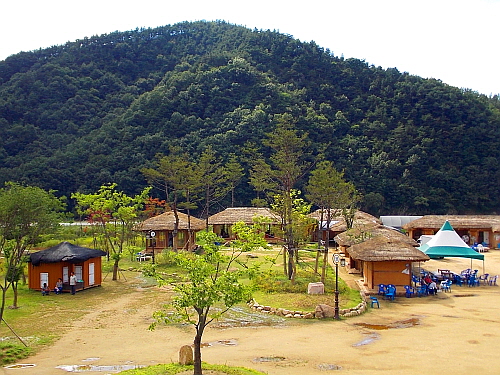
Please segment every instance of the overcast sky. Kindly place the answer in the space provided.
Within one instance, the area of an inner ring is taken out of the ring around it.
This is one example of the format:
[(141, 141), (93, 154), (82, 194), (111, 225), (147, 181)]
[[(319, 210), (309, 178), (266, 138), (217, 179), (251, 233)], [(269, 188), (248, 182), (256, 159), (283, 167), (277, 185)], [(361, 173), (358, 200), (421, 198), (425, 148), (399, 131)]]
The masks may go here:
[(208, 20), (222, 20), (251, 28), (276, 30), (306, 42), (313, 40), (321, 47), (328, 48), (337, 56), (361, 58), (371, 65), (396, 68), (425, 78), (435, 78), (454, 86), (471, 89), (487, 95), (500, 93), (500, 53), (499, 40), (500, 0), (311, 0), (298, 2), (277, 0), (230, 1), (222, 0), (151, 0), (147, 1), (113, 0), (44, 0), (3, 0), (0, 9), (0, 61), (17, 52), (34, 50), (111, 32), (132, 30), (138, 27), (156, 27), (185, 21)]

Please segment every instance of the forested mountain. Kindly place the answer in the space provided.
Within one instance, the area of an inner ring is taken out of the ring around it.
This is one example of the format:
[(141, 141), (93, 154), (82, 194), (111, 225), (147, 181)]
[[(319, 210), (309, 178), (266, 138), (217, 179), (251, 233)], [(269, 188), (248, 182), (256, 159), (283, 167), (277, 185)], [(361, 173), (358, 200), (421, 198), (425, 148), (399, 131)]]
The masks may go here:
[[(147, 183), (140, 169), (151, 164), (156, 153), (168, 154), (170, 145), (179, 145), (196, 157), (210, 144), (226, 161), (231, 154), (243, 156), (246, 142), (252, 142), (265, 154), (271, 152), (262, 145), (262, 138), (275, 127), (274, 114), (290, 113), (297, 129), (308, 133), (311, 143), (310, 154), (315, 155), (326, 146), (325, 156), (363, 193), (362, 208), (373, 214), (478, 213), (500, 213), (500, 102), (498, 97), (489, 97), (443, 84), (439, 80), (425, 79), (392, 69), (385, 70), (356, 59), (343, 59), (313, 43), (305, 43), (274, 31), (253, 30), (221, 22), (187, 22), (169, 26), (96, 36), (41, 50), (16, 54), (0, 62), (0, 182), (12, 180), (55, 190), (60, 194), (95, 191), (103, 183), (114, 182), (127, 193), (139, 192)], [(244, 178), (237, 188), (237, 204), (246, 206), (255, 195)], [(241, 159), (247, 172), (249, 162)]]

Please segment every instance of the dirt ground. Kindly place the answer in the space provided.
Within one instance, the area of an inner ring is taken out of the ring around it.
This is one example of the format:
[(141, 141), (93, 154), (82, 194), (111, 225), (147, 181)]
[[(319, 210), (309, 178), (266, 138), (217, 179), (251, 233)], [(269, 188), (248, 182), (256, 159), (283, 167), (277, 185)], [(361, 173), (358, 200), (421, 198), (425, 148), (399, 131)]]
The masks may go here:
[[(276, 320), (271, 324), (256, 324), (246, 327), (228, 328), (223, 325), (207, 328), (203, 340), (208, 345), (201, 350), (205, 362), (250, 367), (272, 375), (317, 374), (332, 371), (349, 374), (473, 374), (500, 374), (500, 357), (498, 345), (500, 338), (500, 286), (461, 287), (453, 286), (451, 293), (440, 293), (436, 296), (408, 299), (401, 296), (393, 302), (382, 300), (380, 309), (373, 309), (362, 316), (335, 321)], [(178, 350), (182, 345), (191, 344), (194, 336), (193, 328), (168, 326), (151, 331), (147, 329), (152, 320), (151, 313), (158, 308), (158, 302), (148, 299), (148, 289), (138, 287), (128, 294), (122, 295), (110, 304), (88, 314), (74, 325), (71, 330), (47, 350), (22, 362), (36, 367), (15, 369), (2, 369), (4, 374), (62, 375), (68, 371), (57, 366), (87, 366), (86, 374), (112, 374), (125, 366), (148, 365), (178, 361)], [(449, 258), (426, 262), (424, 268), (434, 271), (443, 268), (458, 272), (472, 265), (469, 259)], [(485, 254), (485, 272), (495, 275), (500, 273), (500, 250), (493, 250)], [(473, 260), (473, 267), (483, 274), (483, 261)]]

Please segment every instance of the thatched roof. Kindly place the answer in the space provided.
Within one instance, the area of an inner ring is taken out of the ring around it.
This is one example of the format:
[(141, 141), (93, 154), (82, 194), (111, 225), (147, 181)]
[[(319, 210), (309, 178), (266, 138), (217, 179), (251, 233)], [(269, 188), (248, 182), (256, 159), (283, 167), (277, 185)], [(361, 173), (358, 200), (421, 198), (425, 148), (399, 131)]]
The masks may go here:
[(30, 261), (34, 266), (38, 266), (41, 263), (55, 263), (59, 262), (80, 263), (92, 258), (101, 257), (106, 255), (106, 252), (101, 250), (82, 247), (66, 242), (61, 242), (61, 243), (53, 247), (30, 254)]
[[(141, 223), (136, 226), (135, 230), (141, 231), (160, 230), (174, 230), (175, 222), (175, 216), (173, 211), (169, 211), (154, 217), (147, 219)], [(195, 231), (204, 229), (206, 226), (204, 221), (194, 217), (190, 215), (190, 228)], [(188, 215), (180, 212), (177, 212), (179, 219), (178, 230), (188, 230)]]
[(208, 221), (210, 225), (217, 224), (215, 225), (229, 224), (233, 224), (237, 222), (243, 222), (246, 224), (253, 224), (253, 218), (258, 216), (265, 217), (271, 219), (273, 224), (277, 224), (281, 223), (280, 217), (267, 208), (245, 207), (235, 207), (233, 208), (228, 208), (223, 211), (213, 215), (209, 217)]
[[(341, 209), (335, 209), (337, 210), (332, 210), (330, 219), (331, 223), (330, 230), (336, 232), (343, 232), (347, 230), (347, 226), (344, 218), (341, 213)], [(376, 223), (381, 225), (381, 221), (377, 218), (363, 211), (357, 210), (354, 216), (354, 225), (363, 225)], [(321, 222), (321, 209), (319, 209), (307, 215)], [(327, 221), (326, 220), (326, 212), (324, 212), (323, 217), (323, 222)]]
[(446, 221), (448, 220), (451, 225), (456, 229), (486, 229), (491, 228), (495, 232), (500, 232), (500, 215), (426, 215), (419, 219), (414, 220), (403, 226), (404, 229), (413, 229), (426, 228), (439, 230)]
[(363, 242), (352, 246), (349, 249), (349, 254), (353, 259), (360, 260), (367, 262), (396, 261), (408, 261), (412, 262), (417, 261), (425, 261), (430, 260), (428, 256), (413, 246), (403, 241), (383, 235), (379, 235)]
[(335, 236), (335, 241), (342, 246), (352, 246), (363, 242), (369, 239), (382, 235), (393, 241), (405, 243), (411, 246), (418, 246), (417, 242), (408, 236), (395, 229), (378, 224), (370, 224), (357, 226)]

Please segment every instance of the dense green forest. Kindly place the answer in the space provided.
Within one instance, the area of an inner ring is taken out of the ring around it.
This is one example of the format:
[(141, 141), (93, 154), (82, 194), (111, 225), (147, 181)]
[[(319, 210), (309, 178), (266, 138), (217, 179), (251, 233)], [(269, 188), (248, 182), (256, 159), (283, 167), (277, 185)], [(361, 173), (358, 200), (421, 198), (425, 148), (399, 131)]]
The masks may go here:
[[(390, 214), (500, 213), (500, 99), (453, 87), (436, 80), (369, 65), (362, 60), (341, 58), (313, 43), (305, 43), (275, 31), (253, 30), (223, 22), (187, 22), (158, 28), (110, 33), (40, 50), (15, 54), (0, 62), (0, 182), (15, 181), (56, 190), (59, 195), (96, 191), (103, 183), (114, 182), (127, 194), (138, 193), (148, 184), (140, 169), (151, 166), (157, 153), (168, 154), (170, 146), (179, 146), (195, 158), (210, 145), (224, 161), (236, 154), (248, 174), (250, 166), (248, 143), (269, 157), (270, 150), (261, 140), (274, 129), (276, 115), (286, 113), (292, 115), (296, 129), (309, 135), (311, 160), (321, 152), (363, 194), (361, 208), (375, 215)], [(245, 177), (236, 188), (236, 205), (249, 205), (255, 194)], [(229, 205), (229, 197), (219, 205)]]

